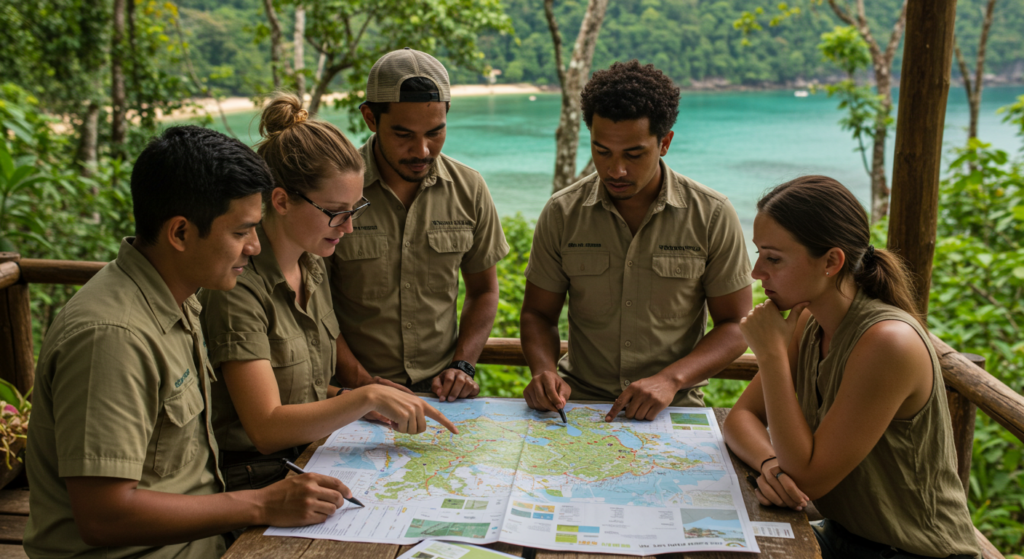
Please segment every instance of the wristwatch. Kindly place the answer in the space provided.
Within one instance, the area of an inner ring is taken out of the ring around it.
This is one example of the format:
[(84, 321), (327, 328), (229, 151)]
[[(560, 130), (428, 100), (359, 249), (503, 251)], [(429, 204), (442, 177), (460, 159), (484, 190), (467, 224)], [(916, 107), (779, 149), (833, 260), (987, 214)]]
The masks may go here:
[(450, 369), (454, 368), (459, 370), (465, 373), (471, 378), (475, 378), (475, 367), (467, 361), (453, 361), (447, 368)]

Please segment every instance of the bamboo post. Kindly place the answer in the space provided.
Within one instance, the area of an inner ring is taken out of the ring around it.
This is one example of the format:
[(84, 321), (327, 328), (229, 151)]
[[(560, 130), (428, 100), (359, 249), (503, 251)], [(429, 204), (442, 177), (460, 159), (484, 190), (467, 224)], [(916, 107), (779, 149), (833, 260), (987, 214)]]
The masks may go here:
[[(966, 397), (947, 385), (946, 392), (951, 421), (953, 438), (957, 459), (957, 472), (965, 491), (969, 496), (970, 486), (969, 487), (977, 406)], [(979, 355), (967, 353), (960, 353), (982, 370), (985, 366), (985, 358)]]
[(898, 252), (906, 261), (916, 280), (916, 302), (920, 313), (927, 314), (937, 221), (938, 193), (943, 132), (950, 78), (956, 0), (909, 0), (906, 15), (906, 33), (900, 82), (888, 247)]
[[(22, 280), (0, 291), (0, 377), (14, 384), (21, 393), (25, 394), (32, 388), (34, 381), (34, 356), (28, 284)], [(20, 255), (16, 253), (0, 252), (0, 265), (10, 262), (16, 264), (20, 259)]]

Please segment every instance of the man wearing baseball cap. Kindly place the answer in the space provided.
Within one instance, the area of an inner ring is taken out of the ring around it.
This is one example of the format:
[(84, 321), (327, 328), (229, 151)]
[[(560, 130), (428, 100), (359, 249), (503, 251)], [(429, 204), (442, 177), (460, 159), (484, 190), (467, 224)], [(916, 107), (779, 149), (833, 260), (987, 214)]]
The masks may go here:
[[(509, 251), (488, 187), (478, 172), (441, 153), (446, 137), (446, 117), (451, 98), (448, 75), (443, 65), (429, 54), (406, 48), (382, 56), (371, 69), (366, 89), (366, 101), (360, 107), (365, 123), (374, 134), (360, 150), (365, 161), (364, 196), (373, 204), (339, 246), (329, 262), (334, 303), (342, 334), (338, 339), (338, 378), (344, 386), (354, 387), (373, 382), (396, 383), (417, 392), (433, 392), (442, 400), (472, 397), (479, 392), (474, 366), (491, 331), (499, 299), (495, 264)], [(466, 286), (461, 320), (457, 315), (460, 270)]]

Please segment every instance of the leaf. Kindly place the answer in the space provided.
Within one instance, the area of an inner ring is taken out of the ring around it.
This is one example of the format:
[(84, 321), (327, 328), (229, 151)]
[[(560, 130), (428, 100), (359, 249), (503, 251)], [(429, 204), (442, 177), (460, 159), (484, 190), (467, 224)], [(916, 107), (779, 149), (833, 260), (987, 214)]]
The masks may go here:
[(9, 152), (6, 139), (2, 139), (0, 142), (0, 170), (5, 178), (10, 178), (14, 170), (14, 163)]

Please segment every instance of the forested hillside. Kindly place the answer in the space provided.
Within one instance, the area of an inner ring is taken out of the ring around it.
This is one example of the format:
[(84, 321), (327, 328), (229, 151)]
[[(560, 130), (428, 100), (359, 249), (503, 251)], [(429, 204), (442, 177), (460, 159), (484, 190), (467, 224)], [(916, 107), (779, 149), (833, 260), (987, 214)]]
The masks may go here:
[[(683, 86), (701, 86), (709, 83), (758, 86), (834, 76), (839, 71), (823, 61), (817, 47), (821, 34), (839, 24), (827, 3), (811, 8), (781, 25), (750, 34), (748, 47), (742, 44), (743, 34), (732, 25), (745, 12), (763, 6), (769, 13), (775, 10), (775, 2), (764, 0), (616, 0), (611, 3), (599, 38), (593, 68), (603, 68), (617, 60), (634, 58), (657, 65)], [(179, 2), (185, 32), (189, 37), (199, 74), (213, 77), (209, 82), (228, 94), (250, 95), (269, 86), (269, 41), (254, 42), (257, 27), (265, 22), (261, 0), (183, 0)], [(550, 36), (541, 0), (505, 0), (505, 8), (515, 27), (515, 35), (487, 35), (479, 37), (479, 46), (485, 57), (480, 63), (503, 71), (498, 83), (532, 82), (539, 85), (557, 84)], [(988, 49), (986, 71), (1019, 80), (1024, 71), (1024, 44), (1019, 31), (1024, 28), (1024, 0), (999, 0)], [(984, 0), (959, 0), (957, 30), (965, 56), (974, 60)], [(555, 1), (555, 12), (565, 38), (565, 48), (570, 51), (586, 6), (586, 0)], [(867, 0), (868, 13), (880, 42), (885, 42), (902, 0)], [(484, 81), (478, 69), (451, 68), (453, 83), (478, 83)], [(291, 6), (282, 6), (280, 14), (287, 41), (290, 37)], [(316, 68), (316, 54), (307, 46), (307, 67)], [(901, 60), (898, 54), (893, 66), (898, 74)]]

